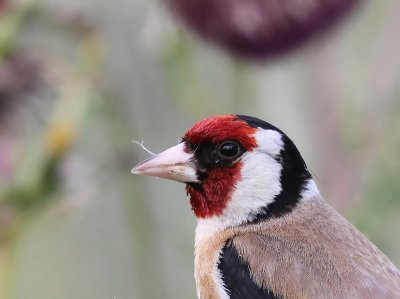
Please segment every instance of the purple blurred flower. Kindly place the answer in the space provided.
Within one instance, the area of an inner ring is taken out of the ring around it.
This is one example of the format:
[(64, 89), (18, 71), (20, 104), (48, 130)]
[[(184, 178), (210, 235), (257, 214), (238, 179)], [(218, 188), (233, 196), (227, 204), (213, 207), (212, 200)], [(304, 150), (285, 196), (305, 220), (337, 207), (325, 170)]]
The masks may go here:
[(188, 27), (207, 40), (211, 41), (225, 48), (233, 54), (251, 58), (266, 58), (290, 51), (337, 22), (361, 0), (166, 0), (172, 9), (183, 21)]
[(13, 117), (11, 113), (17, 108), (22, 105), (36, 93), (42, 81), (42, 74), (41, 63), (36, 59), (22, 53), (14, 53), (9, 57), (0, 63), (0, 125), (3, 126), (7, 121), (12, 119)]

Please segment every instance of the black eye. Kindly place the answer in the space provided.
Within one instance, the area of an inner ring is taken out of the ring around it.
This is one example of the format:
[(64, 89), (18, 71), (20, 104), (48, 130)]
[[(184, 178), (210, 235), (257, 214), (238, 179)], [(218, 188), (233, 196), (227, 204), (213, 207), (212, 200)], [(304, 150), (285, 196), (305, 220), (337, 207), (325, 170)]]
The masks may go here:
[(239, 144), (233, 141), (226, 141), (220, 144), (219, 144), (217, 149), (219, 154), (221, 158), (226, 159), (233, 160), (237, 158), (241, 155), (242, 151), (242, 150)]

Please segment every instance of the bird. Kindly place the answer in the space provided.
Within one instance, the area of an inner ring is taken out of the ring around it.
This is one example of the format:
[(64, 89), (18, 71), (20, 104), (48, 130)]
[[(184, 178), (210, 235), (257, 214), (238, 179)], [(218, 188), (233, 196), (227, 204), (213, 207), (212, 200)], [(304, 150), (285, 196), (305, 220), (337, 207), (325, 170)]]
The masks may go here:
[(298, 149), (292, 140), (278, 128), (258, 118), (242, 115), (220, 115), (206, 118), (198, 122), (186, 132), (178, 144), (140, 163), (132, 169), (132, 173), (168, 179), (184, 183), (190, 200), (191, 207), (196, 217), (194, 273), (198, 299), (285, 299), (315, 298), (320, 299), (341, 298), (400, 298), (400, 271), (371, 241), (324, 200)]

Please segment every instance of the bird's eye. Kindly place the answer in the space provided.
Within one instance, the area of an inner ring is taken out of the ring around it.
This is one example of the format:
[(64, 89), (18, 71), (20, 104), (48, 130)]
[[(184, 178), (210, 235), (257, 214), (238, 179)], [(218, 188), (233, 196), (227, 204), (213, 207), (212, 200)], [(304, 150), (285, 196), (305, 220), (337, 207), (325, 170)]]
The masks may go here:
[(217, 149), (220, 156), (225, 159), (233, 160), (237, 158), (241, 155), (242, 151), (240, 145), (237, 143), (233, 141), (226, 141), (220, 144), (219, 144)]

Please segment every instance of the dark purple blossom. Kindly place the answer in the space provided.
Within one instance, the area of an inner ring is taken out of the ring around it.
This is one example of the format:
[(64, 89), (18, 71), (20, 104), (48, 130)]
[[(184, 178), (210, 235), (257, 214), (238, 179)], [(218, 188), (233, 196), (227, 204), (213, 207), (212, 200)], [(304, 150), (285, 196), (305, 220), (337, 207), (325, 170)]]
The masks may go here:
[(236, 55), (253, 58), (266, 58), (287, 52), (297, 47), (314, 36), (319, 34), (336, 23), (361, 0), (166, 0), (172, 9), (183, 21), (188, 27), (207, 40), (218, 44)]

